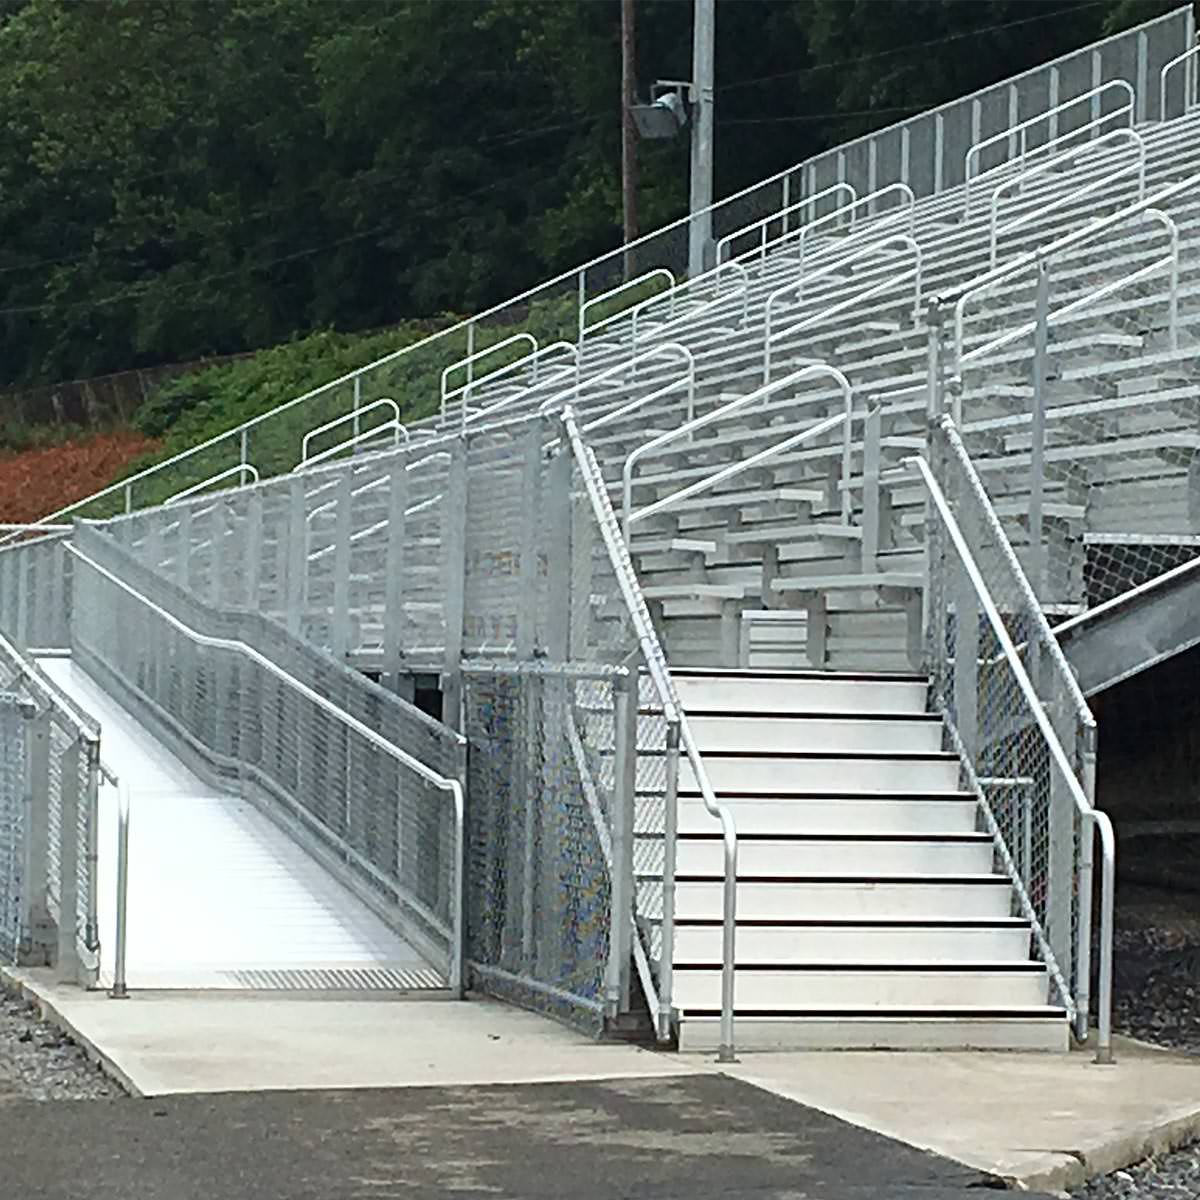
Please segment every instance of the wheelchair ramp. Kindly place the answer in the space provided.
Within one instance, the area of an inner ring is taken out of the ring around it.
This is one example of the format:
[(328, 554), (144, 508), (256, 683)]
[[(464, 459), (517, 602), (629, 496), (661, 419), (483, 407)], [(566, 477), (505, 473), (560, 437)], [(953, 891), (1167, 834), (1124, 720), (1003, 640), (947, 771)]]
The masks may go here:
[[(419, 954), (270, 819), (244, 799), (211, 789), (70, 659), (50, 658), (40, 663), (57, 684), (102, 724), (105, 760), (129, 786), (131, 808), (127, 970), (129, 987), (139, 989), (210, 989), (395, 992), (444, 987), (444, 979)], [(111, 980), (116, 900), (117, 794), (107, 785), (100, 792), (98, 887), (103, 984)]]

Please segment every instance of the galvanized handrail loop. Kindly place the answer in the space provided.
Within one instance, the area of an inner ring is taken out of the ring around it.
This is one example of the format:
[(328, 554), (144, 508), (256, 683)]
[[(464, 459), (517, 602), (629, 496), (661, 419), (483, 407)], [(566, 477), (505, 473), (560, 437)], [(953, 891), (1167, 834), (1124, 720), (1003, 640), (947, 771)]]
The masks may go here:
[[(636, 357), (638, 350), (638, 332), (639, 318), (644, 310), (665, 300), (669, 301), (671, 308), (667, 321), (654, 329), (655, 334), (660, 336), (711, 312), (720, 307), (728, 300), (742, 298), (740, 325), (744, 325), (748, 315), (749, 291), (749, 275), (744, 265), (736, 260), (729, 260), (698, 276), (680, 281), (667, 291), (640, 301), (629, 311), (631, 326), (630, 356)], [(675, 301), (679, 293), (703, 287), (710, 282), (715, 283), (715, 297), (679, 315), (675, 315)], [(741, 285), (732, 292), (721, 295), (721, 276), (731, 271), (740, 275)]]
[[(1041, 154), (1069, 139), (1088, 132), (1122, 117), (1128, 117), (1128, 126), (1134, 125), (1135, 93), (1132, 85), (1123, 79), (1114, 79), (1068, 100), (1052, 106), (1024, 120), (971, 145), (964, 158), (964, 216), (970, 216), (972, 181), (1004, 169), (1010, 164), (1010, 159), (990, 169), (972, 174), (972, 162), (978, 163), (979, 156), (989, 147), (1004, 142), (1019, 141), (1018, 158), (1023, 167), (1029, 154)], [(1047, 140), (1030, 151), (1028, 147), (1028, 130), (1036, 125), (1058, 119), (1058, 115), (1085, 102), (1094, 107), (1098, 107), (1104, 94), (1116, 90), (1126, 97), (1125, 103), (1110, 112), (1094, 117), (1083, 125)]]
[(173, 494), (163, 501), (164, 506), (177, 503), (201, 492), (216, 484), (236, 475), (240, 477), (241, 484), (244, 484), (248, 475), (252, 485), (260, 481), (259, 471), (251, 463), (242, 463), (219, 472), (199, 482)]
[[(1136, 171), (1138, 178), (1138, 200), (1144, 199), (1146, 153), (1144, 137), (1134, 129), (1118, 129), (1107, 133), (999, 183), (991, 193), (989, 224), (989, 267), (995, 268), (999, 235), (1012, 231), (1095, 192), (1107, 189), (1115, 182)], [(1086, 153), (1093, 153), (1101, 147), (1127, 141), (1135, 148), (1136, 157), (1132, 163), (1108, 172), (1081, 188), (1072, 188), (1053, 200), (1040, 199), (1035, 207), (999, 226), (999, 200), (1006, 191), (1019, 189), (1033, 179), (1050, 172)]]
[(637, 398), (585, 426), (590, 429), (619, 418), (682, 386), (686, 386), (688, 420), (694, 415), (695, 395), (695, 358), (691, 350), (678, 341), (656, 346), (642, 354), (621, 361), (595, 375), (582, 380), (548, 398), (539, 406), (538, 415), (548, 416), (561, 411), (573, 400), (578, 401), (582, 392), (596, 384), (621, 375), (635, 373), (638, 367), (655, 359), (674, 357), (682, 359), (686, 369), (683, 374), (656, 391)]
[[(813, 232), (847, 214), (851, 216), (851, 229), (853, 230), (855, 209), (865, 207), (869, 215), (882, 198), (895, 193), (900, 199), (900, 216), (907, 224), (909, 237), (915, 231), (915, 193), (906, 183), (899, 182), (890, 184), (858, 198), (841, 209), (814, 220), (792, 235), (797, 240), (800, 271), (804, 271), (806, 242)], [(895, 214), (887, 214), (858, 234), (852, 233), (842, 240), (836, 249), (840, 250), (851, 244), (861, 244), (863, 238), (878, 234), (895, 220)]]
[[(1100, 941), (1101, 953), (1096, 1063), (1106, 1064), (1113, 1062), (1111, 1037), (1113, 894), (1115, 883), (1115, 839), (1108, 816), (1094, 807), (1061, 743), (1019, 655), (971, 549), (938, 482), (924, 456), (906, 458), (903, 465), (920, 476), (1003, 655), (1056, 768), (1064, 782), (1072, 802), (1093, 838), (1099, 834), (1103, 856)], [(1052, 644), (1054, 639), (1035, 599), (1029, 615), (1044, 626), (1044, 633)], [(953, 429), (953, 423), (944, 417), (939, 424), (944, 433)], [(1090, 904), (1090, 896), (1082, 896), (1081, 905)], [(1082, 1008), (1081, 1020), (1086, 1023), (1087, 1011)], [(1064, 679), (1074, 678), (1068, 668)], [(1087, 969), (1085, 957), (1080, 969)]]
[[(853, 394), (849, 381), (841, 371), (825, 363), (813, 363), (779, 380), (772, 382), (689, 421), (675, 429), (656, 436), (638, 446), (627, 456), (622, 468), (622, 533), (627, 540), (632, 517), (633, 468), (642, 458), (654, 455), (664, 447), (682, 438), (690, 438), (695, 431), (717, 423), (751, 405), (796, 384), (812, 379), (829, 378), (839, 387), (843, 398), (843, 413), (831, 419), (835, 424), (844, 420), (842, 476), (845, 484), (849, 479), (851, 445), (850, 434)], [(843, 516), (849, 517), (849, 492), (843, 487)], [(825, 431), (814, 426), (797, 436), (806, 438)], [(734, 465), (740, 470), (750, 465), (749, 461)], [(772, 453), (780, 452), (778, 447), (772, 447)]]
[[(569, 405), (562, 410), (561, 419), (639, 643), (641, 655), (662, 707), (669, 732), (676, 729), (679, 742), (686, 754), (707, 812), (721, 823), (724, 855), (722, 993), (719, 1062), (734, 1062), (734, 990), (736, 963), (737, 833), (732, 811), (717, 800), (673, 683), (666, 659), (652, 622), (598, 464), (590, 447), (585, 442)], [(674, 789), (668, 780), (664, 887), (663, 942), (660, 987), (660, 998), (667, 1020), (672, 999), (670, 961), (673, 951), (673, 925), (675, 830)]]
[(136, 601), (195, 645), (232, 652), (254, 663), (288, 688), (381, 752), (402, 765), (437, 790), (449, 793), (454, 807), (455, 829), (455, 865), (452, 898), (451, 932), (452, 944), (449, 985), (452, 993), (461, 998), (464, 987), (463, 970), (465, 935), (462, 891), (465, 874), (465, 800), (460, 780), (443, 776), (293, 676), (253, 647), (239, 640), (205, 635), (194, 629), (74, 546), (66, 546), (72, 555)]
[(668, 282), (667, 290), (659, 295), (673, 295), (677, 284), (675, 273), (665, 268), (654, 268), (634, 278), (625, 281), (590, 299), (581, 300), (578, 311), (578, 345), (582, 348), (586, 333), (593, 333), (627, 315), (627, 310), (621, 310), (589, 326), (586, 323), (587, 312), (595, 307), (624, 293), (657, 279), (665, 278)]
[(1197, 69), (1194, 63), (1200, 60), (1200, 43), (1187, 49), (1164, 65), (1160, 72), (1160, 84), (1159, 95), (1160, 101), (1159, 118), (1160, 122), (1166, 121), (1166, 98), (1168, 77), (1172, 71), (1180, 66), (1184, 66), (1184, 103), (1183, 114), (1186, 115), (1197, 101), (1195, 94)]
[[(769, 294), (765, 307), (763, 352), (763, 382), (769, 382), (772, 368), (772, 348), (775, 342), (791, 337), (805, 329), (858, 306), (864, 301), (889, 291), (912, 280), (914, 288), (913, 316), (919, 315), (922, 292), (922, 251), (915, 239), (905, 234), (894, 234), (864, 245), (847, 254), (825, 263), (817, 270), (781, 286)], [(828, 276), (838, 274), (847, 266), (862, 259), (898, 248), (911, 252), (914, 262), (911, 268), (891, 276), (838, 303), (817, 312), (782, 330), (773, 330), (775, 308), (786, 300), (802, 297), (806, 286)]]
[[(995, 285), (1064, 250), (1084, 244), (1131, 219), (1148, 213), (1165, 222), (1170, 220), (1157, 207), (1164, 202), (1184, 192), (1200, 188), (1200, 175), (1193, 175), (1106, 217), (1101, 218), (982, 274), (941, 298), (943, 303), (954, 298), (954, 332), (955, 376), (961, 382), (962, 363), (977, 360), (985, 353), (1032, 331), (1036, 323), (1026, 323), (1017, 330), (964, 354), (964, 337), (965, 309), (968, 301), (990, 291)], [(1177, 311), (1178, 294), (1177, 271), (1177, 235), (1174, 235), (1171, 254), (1147, 267), (1084, 296), (1051, 316), (1059, 316), (1086, 306), (1102, 295), (1107, 295), (1172, 262), (1171, 307)]]
[[(400, 407), (394, 399), (384, 397), (324, 423), (308, 431), (302, 439), (302, 450), (301, 461), (302, 465), (310, 461), (309, 448), (311, 441), (323, 433), (349, 422), (354, 424), (354, 437), (346, 444), (354, 444), (355, 439), (376, 432), (378, 428), (385, 428), (400, 425)], [(361, 431), (357, 425), (364, 415), (381, 407), (388, 408), (392, 411), (392, 421), (368, 431)], [(314, 456), (313, 461), (318, 461), (321, 456)]]
[[(756, 230), (760, 230), (760, 245), (743, 252), (739, 255), (731, 255), (729, 261), (755, 254), (765, 257), (766, 248), (786, 238), (795, 236), (798, 230), (787, 231), (786, 226), (787, 218), (793, 213), (838, 194), (849, 194), (848, 204), (838, 206), (831, 215), (843, 215), (852, 208), (858, 197), (857, 190), (848, 183), (838, 182), (813, 195), (787, 205), (722, 237), (716, 244), (715, 260), (719, 268), (725, 261), (725, 250), (737, 239)], [(784, 233), (778, 238), (768, 239), (767, 229), (777, 220), (785, 223)]]
[[(462, 397), (458, 423), (460, 432), (465, 432), (472, 423), (491, 418), (502, 409), (531, 398), (535, 392), (573, 372), (578, 377), (580, 366), (580, 351), (578, 346), (564, 341), (557, 341), (544, 346), (534, 352), (455, 389), (444, 397), (444, 401), (459, 395)], [(532, 367), (533, 379), (527, 386), (518, 388), (514, 393), (471, 412), (469, 403), (473, 390), (490, 385), (526, 367)], [(538, 362), (551, 355), (563, 353), (570, 356), (570, 363), (551, 365), (540, 380)], [(443, 403), (442, 424), (446, 424), (446, 409)]]
[[(462, 393), (471, 387), (474, 381), (474, 367), (476, 363), (511, 346), (528, 343), (531, 348), (529, 353), (521, 357), (517, 362), (534, 361), (534, 377), (536, 381), (536, 362), (538, 351), (538, 342), (536, 336), (522, 331), (457, 360), (446, 367), (440, 374), (440, 414), (442, 423), (445, 423), (448, 397)], [(450, 375), (457, 370), (463, 369), (467, 371), (467, 382), (456, 389), (450, 390), (447, 386)]]

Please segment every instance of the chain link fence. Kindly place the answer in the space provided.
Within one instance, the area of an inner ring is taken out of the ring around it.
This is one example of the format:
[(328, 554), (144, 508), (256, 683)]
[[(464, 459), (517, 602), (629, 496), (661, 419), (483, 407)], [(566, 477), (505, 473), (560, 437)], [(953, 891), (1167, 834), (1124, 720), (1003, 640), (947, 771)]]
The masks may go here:
[(935, 437), (934, 471), (944, 499), (928, 507), (926, 535), (930, 575), (927, 655), (932, 675), (931, 702), (944, 714), (952, 741), (964, 760), (964, 783), (978, 794), (1003, 869), (1014, 879), (1019, 910), (1033, 925), (1036, 951), (1049, 970), (1054, 992), (1075, 1021), (1080, 1036), (1086, 1035), (1089, 1006), (1091, 925), (1093, 903), (1091, 799), (1095, 767), (1095, 722), (954, 426), (944, 421)]
[(24, 928), (23, 900), (24, 896), (26, 722), (21, 697), (9, 691), (1, 691), (0, 696), (0, 960), (12, 964), (17, 962), (23, 942)]
[(297, 639), (262, 615), (216, 609), (138, 563), (99, 531), (84, 527), (77, 532), (73, 655), (78, 663), (186, 758), (200, 775), (257, 803), (397, 928), (442, 971), (453, 988), (461, 982), (462, 739), (395, 696)]

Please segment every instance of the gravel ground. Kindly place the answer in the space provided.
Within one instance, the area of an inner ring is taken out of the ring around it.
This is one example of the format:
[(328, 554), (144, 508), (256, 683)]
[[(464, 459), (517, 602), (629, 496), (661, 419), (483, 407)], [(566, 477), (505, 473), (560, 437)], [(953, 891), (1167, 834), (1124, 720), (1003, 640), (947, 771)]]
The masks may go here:
[(121, 1088), (105, 1076), (89, 1062), (81, 1049), (51, 1026), (41, 1020), (31, 1006), (8, 993), (0, 992), (0, 1103), (17, 1100), (53, 1100), (113, 1098), (124, 1094)]
[[(1122, 1034), (1181, 1052), (1200, 1055), (1200, 893), (1149, 886), (1125, 879), (1119, 884), (1114, 941), (1114, 1029)], [(1077, 1200), (1196, 1200), (1200, 1195), (1200, 1142), (1093, 1181), (1071, 1194)], [(1172, 858), (1187, 859), (1178, 864), (1181, 870), (1191, 869), (1197, 849), (1193, 839), (1175, 839), (1174, 844), (1156, 838), (1153, 844), (1154, 868), (1161, 876), (1172, 867)]]

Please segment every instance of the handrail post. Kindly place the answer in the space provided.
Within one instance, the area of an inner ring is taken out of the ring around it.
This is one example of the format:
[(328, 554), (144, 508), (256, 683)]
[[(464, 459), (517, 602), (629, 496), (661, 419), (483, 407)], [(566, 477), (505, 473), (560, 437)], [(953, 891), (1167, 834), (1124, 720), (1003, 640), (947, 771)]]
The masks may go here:
[(1036, 597), (1043, 600), (1047, 593), (1047, 554), (1044, 546), (1043, 509), (1045, 472), (1046, 395), (1048, 340), (1049, 292), (1048, 268), (1045, 259), (1039, 258), (1037, 268), (1036, 316), (1033, 368), (1033, 395), (1031, 421), (1031, 439), (1029, 516), (1030, 546), (1032, 553), (1032, 583)]
[(128, 793), (124, 784), (118, 784), (118, 827), (115, 931), (113, 981), (109, 994), (112, 999), (129, 999), (126, 968), (127, 950), (127, 926), (130, 806)]
[(638, 752), (638, 676), (635, 657), (634, 665), (624, 676), (614, 680), (614, 779), (611, 823), (612, 869), (610, 892), (609, 952), (606, 989), (606, 1005), (610, 1019), (630, 1011), (632, 942), (636, 905), (634, 878), (634, 814)]
[(657, 1036), (660, 1041), (668, 1041), (671, 1036), (674, 1015), (673, 1004), (673, 981), (675, 890), (678, 818), (678, 780), (681, 734), (678, 716), (668, 719), (666, 738), (666, 776), (664, 788), (664, 857), (661, 937), (659, 975), (659, 1011), (657, 1015)]

